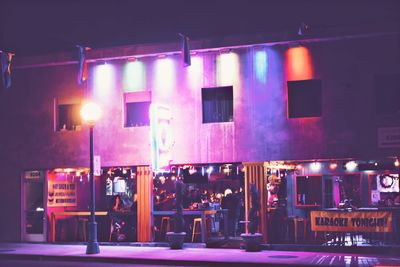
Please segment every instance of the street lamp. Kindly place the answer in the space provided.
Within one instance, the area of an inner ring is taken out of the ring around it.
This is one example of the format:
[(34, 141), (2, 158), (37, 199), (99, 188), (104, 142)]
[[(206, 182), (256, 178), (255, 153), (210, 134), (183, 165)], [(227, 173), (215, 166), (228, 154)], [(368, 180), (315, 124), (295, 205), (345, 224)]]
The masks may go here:
[(81, 110), (81, 116), (84, 121), (89, 125), (90, 131), (90, 190), (91, 194), (90, 201), (90, 210), (89, 233), (86, 254), (97, 254), (100, 252), (99, 245), (97, 241), (97, 224), (95, 220), (95, 191), (94, 172), (94, 168), (93, 137), (93, 129), (95, 124), (100, 117), (101, 111), (98, 105), (94, 103), (89, 102), (84, 104)]

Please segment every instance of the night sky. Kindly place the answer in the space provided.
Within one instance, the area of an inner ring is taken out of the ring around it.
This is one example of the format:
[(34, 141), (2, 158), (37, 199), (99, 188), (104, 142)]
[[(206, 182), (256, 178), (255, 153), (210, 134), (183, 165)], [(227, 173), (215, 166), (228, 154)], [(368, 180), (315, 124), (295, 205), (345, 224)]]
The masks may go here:
[(358, 27), (364, 29), (400, 29), (400, 1), (388, 1), (384, 0), (370, 1), (329, 1), (317, 0), (311, 1), (295, 0), (291, 1), (285, 0), (244, 0), (240, 1), (212, 0), (195, 1), (191, 0), (177, 1), (169, 0), (91, 1), (60, 0), (56, 1), (30, 0), (0, 0), (0, 50), (10, 51), (19, 56), (37, 55), (65, 51), (74, 51), (76, 43), (94, 48), (154, 42), (178, 41), (178, 32), (186, 33), (192, 40), (217, 36), (258, 33), (295, 33), (301, 22), (307, 23), (312, 29), (327, 30), (338, 27)]

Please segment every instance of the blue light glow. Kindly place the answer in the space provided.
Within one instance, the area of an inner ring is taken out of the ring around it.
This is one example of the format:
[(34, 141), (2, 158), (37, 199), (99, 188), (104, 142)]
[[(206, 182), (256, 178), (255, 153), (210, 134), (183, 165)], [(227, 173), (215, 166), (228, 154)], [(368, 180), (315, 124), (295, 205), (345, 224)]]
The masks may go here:
[(255, 53), (254, 60), (254, 67), (256, 75), (256, 79), (260, 82), (262, 83), (266, 83), (267, 82), (268, 64), (268, 56), (266, 52), (267, 51), (258, 51)]

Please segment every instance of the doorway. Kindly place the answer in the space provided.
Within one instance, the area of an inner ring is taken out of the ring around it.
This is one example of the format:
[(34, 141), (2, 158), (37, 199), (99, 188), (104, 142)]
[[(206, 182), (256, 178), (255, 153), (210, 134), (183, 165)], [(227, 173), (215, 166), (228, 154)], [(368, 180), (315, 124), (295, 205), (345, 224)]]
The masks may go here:
[(46, 242), (46, 208), (44, 195), (44, 180), (44, 171), (28, 171), (23, 174), (22, 193), (23, 198), (22, 201), (22, 241), (31, 242)]

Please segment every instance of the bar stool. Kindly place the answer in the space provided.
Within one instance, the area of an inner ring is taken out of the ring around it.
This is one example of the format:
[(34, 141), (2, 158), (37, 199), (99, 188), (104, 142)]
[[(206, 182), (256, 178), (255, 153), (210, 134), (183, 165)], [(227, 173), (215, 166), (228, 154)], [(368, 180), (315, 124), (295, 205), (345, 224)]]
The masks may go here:
[(161, 222), (160, 231), (160, 235), (163, 236), (166, 232), (170, 232), (170, 217), (162, 217)]
[(114, 219), (111, 219), (110, 222), (110, 229), (109, 238), (109, 242), (113, 241), (112, 240), (112, 236), (114, 231)]
[[(194, 218), (193, 222), (192, 237), (192, 241), (193, 243), (196, 235), (200, 235), (201, 237), (201, 220), (202, 222), (201, 218)], [(200, 231), (196, 231), (196, 227), (197, 225), (199, 229), (200, 227)]]
[(293, 218), (294, 224), (294, 235), (295, 243), (299, 242), (298, 241), (298, 225), (301, 221), (303, 224), (303, 238), (305, 239), (307, 231), (307, 219), (302, 217), (295, 217)]
[(68, 220), (69, 219), (64, 218), (66, 219), (57, 219), (56, 222), (56, 229), (55, 240), (53, 241), (66, 241), (65, 238), (67, 235), (68, 237), (68, 232), (66, 228), (69, 225)]
[(80, 240), (79, 239), (81, 233), (82, 240), (85, 241), (87, 240), (87, 226), (88, 220), (87, 218), (83, 218), (79, 217), (77, 221), (76, 239), (76, 240)]

